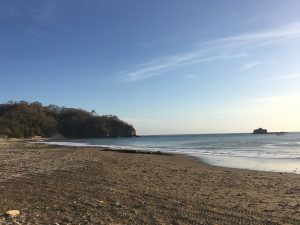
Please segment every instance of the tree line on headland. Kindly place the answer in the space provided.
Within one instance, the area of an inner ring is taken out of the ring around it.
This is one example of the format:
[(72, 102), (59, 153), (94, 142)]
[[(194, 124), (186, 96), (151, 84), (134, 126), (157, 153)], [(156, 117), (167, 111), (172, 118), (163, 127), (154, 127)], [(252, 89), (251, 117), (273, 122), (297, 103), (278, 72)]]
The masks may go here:
[(36, 136), (49, 137), (62, 136), (68, 138), (91, 138), (114, 137), (127, 137), (136, 136), (136, 132), (132, 125), (130, 125), (115, 116), (110, 115), (98, 116), (94, 110), (90, 112), (80, 109), (61, 107), (54, 105), (44, 106), (38, 102), (29, 103), (24, 101), (17, 102), (11, 101), (4, 104), (0, 104), (0, 137), (28, 138)]

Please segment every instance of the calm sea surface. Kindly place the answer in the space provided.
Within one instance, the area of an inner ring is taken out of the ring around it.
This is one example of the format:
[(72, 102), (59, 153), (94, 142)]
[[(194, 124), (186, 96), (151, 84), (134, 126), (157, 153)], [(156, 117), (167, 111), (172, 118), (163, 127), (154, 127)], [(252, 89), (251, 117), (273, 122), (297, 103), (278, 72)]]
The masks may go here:
[(166, 152), (175, 153), (186, 154), (198, 157), (203, 161), (209, 164), (220, 166), (268, 171), (300, 173), (300, 133), (288, 133), (284, 135), (269, 134), (265, 135), (241, 134), (210, 134), (188, 135), (169, 135), (145, 136), (134, 138), (117, 138), (113, 139), (109, 138), (97, 139), (76, 139), (60, 142), (49, 142), (55, 144), (73, 146), (93, 146), (106, 147), (114, 149), (129, 149)]

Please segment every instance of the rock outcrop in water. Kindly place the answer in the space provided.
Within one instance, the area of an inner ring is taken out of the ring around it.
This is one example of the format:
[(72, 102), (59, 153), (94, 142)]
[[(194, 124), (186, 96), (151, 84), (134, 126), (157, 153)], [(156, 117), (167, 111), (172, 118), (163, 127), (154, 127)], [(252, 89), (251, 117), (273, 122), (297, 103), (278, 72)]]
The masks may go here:
[(267, 134), (268, 133), (267, 129), (259, 128), (260, 129), (255, 129), (253, 132), (253, 134)]
[(136, 132), (132, 125), (130, 125), (116, 117), (111, 115), (99, 116), (94, 111), (90, 112), (80, 109), (60, 107), (54, 105), (44, 106), (40, 102), (29, 103), (23, 101), (19, 102), (11, 102), (4, 104), (0, 104), (0, 137), (28, 138), (36, 136), (46, 137), (61, 136), (69, 138), (90, 138), (113, 137), (127, 137), (136, 136)]

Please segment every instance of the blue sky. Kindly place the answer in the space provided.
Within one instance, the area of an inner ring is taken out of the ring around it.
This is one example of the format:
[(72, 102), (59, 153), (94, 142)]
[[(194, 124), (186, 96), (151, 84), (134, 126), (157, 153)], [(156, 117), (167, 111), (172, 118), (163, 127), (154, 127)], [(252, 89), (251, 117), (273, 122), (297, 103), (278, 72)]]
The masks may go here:
[(230, 0), (226, 1), (210, 0), (205, 1), (193, 0), (182, 1), (178, 0), (54, 0), (1, 0), (0, 5), (0, 102), (11, 100), (39, 101), (45, 104), (49, 104), (95, 110), (100, 114), (114, 114), (134, 125), (139, 134), (210, 133), (233, 132), (248, 132), (257, 127), (265, 127), (271, 130), (300, 131), (300, 13), (300, 2), (296, 0), (260, 0), (246, 1)]

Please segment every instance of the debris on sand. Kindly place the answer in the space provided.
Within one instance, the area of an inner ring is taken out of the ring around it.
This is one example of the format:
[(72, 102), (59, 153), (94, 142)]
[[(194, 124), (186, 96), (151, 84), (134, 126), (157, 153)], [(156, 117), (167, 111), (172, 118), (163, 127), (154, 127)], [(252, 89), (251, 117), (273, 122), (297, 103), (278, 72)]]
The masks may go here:
[(18, 210), (10, 210), (6, 212), (5, 215), (12, 218), (16, 217), (20, 215), (20, 211)]

